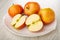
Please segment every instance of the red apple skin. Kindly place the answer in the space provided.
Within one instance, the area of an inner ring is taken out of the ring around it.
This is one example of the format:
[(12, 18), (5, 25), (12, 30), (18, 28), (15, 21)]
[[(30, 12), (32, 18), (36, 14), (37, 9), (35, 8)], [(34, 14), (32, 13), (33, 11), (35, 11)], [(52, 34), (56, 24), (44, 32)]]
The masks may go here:
[(25, 23), (21, 25), (21, 26), (15, 29), (19, 30), (23, 29), (26, 25)]
[(35, 13), (38, 13), (40, 9), (40, 5), (36, 2), (30, 2), (26, 3), (26, 5), (24, 7), (24, 14), (28, 15), (28, 16)]
[(13, 17), (18, 14), (21, 14), (23, 11), (23, 9), (21, 5), (17, 4), (13, 4), (10, 8), (9, 6), (8, 13), (11, 17)]

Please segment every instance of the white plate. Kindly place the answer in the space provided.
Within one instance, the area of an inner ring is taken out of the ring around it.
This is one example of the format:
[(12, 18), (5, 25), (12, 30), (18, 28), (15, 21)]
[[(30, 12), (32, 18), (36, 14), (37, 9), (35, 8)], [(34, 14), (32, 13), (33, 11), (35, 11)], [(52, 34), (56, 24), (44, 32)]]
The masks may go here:
[[(55, 17), (55, 21), (48, 25), (44, 26), (43, 30), (37, 33), (32, 33), (32, 32), (28, 31), (28, 29), (25, 27), (25, 28), (19, 31), (16, 30), (10, 25), (11, 19), (7, 14), (3, 17), (3, 22), (6, 28), (12, 33), (19, 36), (25, 36), (25, 37), (36, 37), (36, 36), (41, 36), (51, 32), (52, 31), (56, 29), (57, 22)], [(11, 4), (8, 5), (11, 6), (14, 3), (14, 4), (20, 4), (24, 8), (24, 6), (27, 2), (33, 1), (33, 2), (38, 2), (41, 8), (46, 8), (49, 7), (49, 8), (52, 8), (54, 11), (56, 16), (57, 15), (57, 8), (58, 8), (58, 5), (56, 0), (52, 0), (52, 1), (51, 0), (18, 0), (18, 1), (17, 0), (12, 0), (10, 1)], [(9, 7), (6, 7), (7, 11)], [(56, 4), (55, 3), (56, 3)], [(7, 5), (6, 5), (7, 6)], [(5, 10), (4, 10), (5, 11)], [(5, 12), (4, 13), (5, 13)], [(7, 13), (7, 12), (6, 12)]]
[(11, 18), (7, 13), (3, 18), (3, 20), (4, 24), (9, 31), (14, 34), (19, 36), (32, 37), (41, 36), (51, 32), (52, 31), (56, 29), (56, 26), (57, 22), (55, 18), (55, 21), (48, 25), (44, 26), (43, 30), (39, 32), (35, 33), (33, 33), (29, 31), (28, 31), (27, 27), (23, 28), (23, 29), (18, 31), (15, 29), (10, 25), (11, 19)]

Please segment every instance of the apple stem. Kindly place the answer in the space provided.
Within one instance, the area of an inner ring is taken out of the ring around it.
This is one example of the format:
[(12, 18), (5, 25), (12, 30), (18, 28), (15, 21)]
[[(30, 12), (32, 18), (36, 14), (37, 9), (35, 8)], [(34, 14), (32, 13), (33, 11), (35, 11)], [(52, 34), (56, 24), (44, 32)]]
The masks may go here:
[(25, 8), (30, 9), (28, 7)]

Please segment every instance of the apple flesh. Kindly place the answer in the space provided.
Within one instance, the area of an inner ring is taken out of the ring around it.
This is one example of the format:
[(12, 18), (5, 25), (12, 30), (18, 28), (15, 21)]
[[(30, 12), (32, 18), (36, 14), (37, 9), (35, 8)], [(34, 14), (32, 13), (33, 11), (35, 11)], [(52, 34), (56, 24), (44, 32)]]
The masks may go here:
[(15, 28), (20, 28), (18, 27), (23, 25), (21, 24), (25, 24), (26, 18), (28, 16), (25, 15), (21, 17), (17, 23), (16, 22)]
[(30, 2), (26, 3), (26, 5), (24, 7), (24, 13), (29, 16), (30, 15), (35, 13), (39, 13), (38, 12), (40, 9), (40, 7), (38, 3), (36, 2)]
[(40, 18), (40, 16), (36, 14), (33, 14), (31, 15), (27, 18), (26, 23), (27, 26), (29, 31), (34, 32), (36, 32), (42, 29), (43, 25), (43, 23)]
[(32, 24), (28, 27), (29, 31), (36, 32), (41, 30), (43, 26), (43, 25), (42, 21), (39, 21), (34, 24)]
[(39, 16), (37, 14), (33, 14), (31, 15), (27, 18), (26, 23), (28, 25), (32, 24), (34, 22), (41, 20)]
[(17, 14), (17, 15), (13, 17), (11, 24), (11, 25), (15, 25), (18, 21), (22, 15), (21, 14)]
[(21, 14), (18, 14), (14, 17), (13, 18), (11, 24), (13, 26), (15, 27), (13, 28), (20, 29), (21, 29), (25, 27), (25, 23), (27, 16), (25, 15), (22, 16)]

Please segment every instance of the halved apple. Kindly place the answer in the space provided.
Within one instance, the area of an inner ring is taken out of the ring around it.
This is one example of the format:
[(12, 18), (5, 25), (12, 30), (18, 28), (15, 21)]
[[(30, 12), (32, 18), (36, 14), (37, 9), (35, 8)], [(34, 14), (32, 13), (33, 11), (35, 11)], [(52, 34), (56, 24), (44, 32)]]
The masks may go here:
[(36, 32), (41, 30), (43, 26), (43, 25), (42, 21), (39, 21), (34, 24), (31, 24), (28, 29), (33, 32)]
[(17, 15), (13, 17), (11, 24), (11, 25), (15, 25), (18, 21), (22, 15), (21, 14), (17, 14)]
[(42, 29), (43, 25), (43, 23), (40, 18), (40, 16), (36, 14), (33, 14), (31, 15), (27, 18), (26, 23), (27, 26), (29, 31), (34, 32), (36, 32)]
[(37, 14), (33, 14), (29, 16), (26, 21), (26, 25), (29, 25), (37, 21), (41, 20), (39, 16)]
[(15, 27), (13, 28), (20, 29), (21, 29), (25, 27), (25, 23), (27, 16), (25, 15), (22, 16), (21, 14), (16, 14), (18, 15), (14, 16), (11, 22), (11, 25)]

